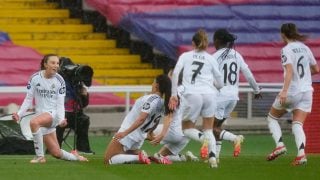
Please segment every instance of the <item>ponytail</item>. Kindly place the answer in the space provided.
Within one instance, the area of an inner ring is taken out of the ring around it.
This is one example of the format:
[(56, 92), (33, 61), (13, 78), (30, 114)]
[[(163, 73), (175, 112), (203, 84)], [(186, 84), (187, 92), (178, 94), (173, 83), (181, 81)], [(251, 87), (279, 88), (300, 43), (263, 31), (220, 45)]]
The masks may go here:
[(169, 100), (171, 96), (171, 81), (169, 77), (167, 75), (163, 74), (162, 75), (158, 75), (156, 78), (156, 81), (159, 85), (159, 90), (162, 95), (164, 95), (164, 102), (165, 110), (165, 114), (168, 114), (172, 111), (170, 110), (169, 109)]
[(192, 39), (192, 41), (194, 44), (196, 49), (200, 51), (205, 50), (207, 49), (208, 45), (208, 41), (207, 32), (206, 34), (205, 30), (201, 29), (197, 31), (194, 35)]
[(282, 24), (281, 29), (281, 33), (285, 35), (288, 39), (293, 40), (304, 41), (308, 38), (307, 37), (306, 35), (303, 35), (299, 33), (297, 28), (295, 24), (293, 23), (284, 23), (286, 24)]

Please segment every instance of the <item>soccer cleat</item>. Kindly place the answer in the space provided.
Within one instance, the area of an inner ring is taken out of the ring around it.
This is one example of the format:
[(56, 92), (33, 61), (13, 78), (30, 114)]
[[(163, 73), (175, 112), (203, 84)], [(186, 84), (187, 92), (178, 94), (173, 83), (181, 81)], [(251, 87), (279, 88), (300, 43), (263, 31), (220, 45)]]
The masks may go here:
[(79, 153), (77, 154), (84, 155), (95, 155), (95, 152), (91, 150), (85, 151), (78, 151), (80, 150), (76, 151)]
[(162, 156), (158, 159), (158, 163), (161, 164), (172, 164), (172, 163), (168, 158), (167, 156)]
[(158, 164), (172, 164), (172, 161), (166, 156), (162, 156), (161, 154), (157, 153), (155, 153), (154, 156), (149, 157), (149, 159), (157, 163)]
[(233, 152), (234, 157), (238, 157), (241, 151), (241, 144), (244, 140), (244, 139), (243, 135), (238, 135), (235, 140), (234, 143), (234, 154)]
[(208, 139), (204, 139), (202, 146), (200, 150), (200, 157), (204, 160), (206, 160), (208, 157), (208, 153), (209, 155), (208, 150), (208, 142), (209, 144)]
[(267, 161), (271, 161), (275, 159), (281, 155), (285, 154), (287, 151), (286, 147), (285, 146), (281, 146), (276, 148), (272, 151), (272, 153), (267, 156)]
[(46, 163), (46, 159), (42, 156), (37, 156), (33, 158), (33, 159), (29, 162), (33, 164), (40, 163)]
[(76, 150), (72, 150), (71, 153), (75, 156), (76, 156), (79, 161), (86, 162), (88, 161), (88, 159), (80, 155), (79, 154)]
[(211, 168), (217, 168), (218, 166), (217, 162), (215, 157), (210, 157), (212, 158), (209, 158), (208, 162)]
[(296, 157), (292, 163), (293, 166), (303, 165), (307, 163), (307, 159), (305, 155), (300, 156)]
[(138, 155), (140, 163), (145, 164), (150, 164), (151, 163), (149, 158), (148, 157), (147, 153), (143, 150), (141, 150)]
[(191, 151), (187, 151), (185, 154), (186, 160), (189, 161), (199, 161), (199, 158), (192, 153)]

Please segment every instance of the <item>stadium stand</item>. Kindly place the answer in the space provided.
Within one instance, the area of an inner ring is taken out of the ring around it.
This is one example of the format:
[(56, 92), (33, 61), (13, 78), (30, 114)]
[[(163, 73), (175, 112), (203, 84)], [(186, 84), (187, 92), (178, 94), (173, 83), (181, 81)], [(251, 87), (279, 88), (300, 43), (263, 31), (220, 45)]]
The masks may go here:
[[(102, 14), (115, 26), (121, 27), (134, 36), (146, 42), (159, 52), (164, 54), (174, 61), (183, 52), (191, 49), (191, 37), (198, 28), (204, 28), (211, 36), (214, 31), (219, 28), (227, 28), (238, 36), (236, 49), (240, 51), (244, 56), (256, 77), (259, 82), (281, 82), (281, 67), (279, 63), (281, 43), (280, 41), (279, 28), (282, 23), (290, 21), (297, 24), (301, 32), (310, 35), (311, 39), (316, 39), (307, 43), (312, 49), (319, 60), (320, 28), (320, 21), (318, 21), (320, 14), (320, 2), (311, 0), (241, 0), (243, 1), (233, 0), (226, 1), (218, 0), (200, 0), (196, 1), (164, 0), (136, 0), (132, 1), (126, 0), (107, 0), (103, 1), (93, 0), (86, 0), (87, 3), (96, 9)], [(315, 80), (320, 79), (318, 75)], [(253, 48), (258, 50), (252, 51)]]
[[(15, 1), (0, 1), (0, 29), (2, 33), (0, 35), (0, 53), (1, 71), (0, 82), (2, 86), (24, 86), (27, 82), (30, 75), (39, 69), (39, 61), (44, 53), (56, 53), (62, 56), (70, 57), (75, 63), (87, 64), (93, 67), (96, 73), (94, 77), (96, 84), (99, 83), (116, 85), (120, 84), (124, 85), (131, 84), (147, 84), (152, 83), (154, 75), (162, 73), (162, 70), (152, 68), (151, 64), (141, 63), (141, 58), (137, 55), (131, 55), (128, 48), (116, 48), (116, 44), (115, 40), (106, 39), (105, 33), (94, 32), (94, 27), (89, 24), (84, 24), (81, 19), (71, 18), (69, 10), (65, 9), (56, 9), (61, 6), (56, 3), (49, 3), (44, 0), (25, 0)], [(124, 98), (116, 96), (113, 94), (93, 94), (90, 99), (91, 105), (108, 104), (115, 105), (124, 104)], [(15, 103), (20, 104), (24, 95), (8, 94), (1, 96), (1, 107), (9, 103)], [(115, 72), (118, 68), (122, 72), (119, 77)], [(143, 75), (146, 70), (149, 76)], [(143, 74), (140, 78), (139, 74)]]

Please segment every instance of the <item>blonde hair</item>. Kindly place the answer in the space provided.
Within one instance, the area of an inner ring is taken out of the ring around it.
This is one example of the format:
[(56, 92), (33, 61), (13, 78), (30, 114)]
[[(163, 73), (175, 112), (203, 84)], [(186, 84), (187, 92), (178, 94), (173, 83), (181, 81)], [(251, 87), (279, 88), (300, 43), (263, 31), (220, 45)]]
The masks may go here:
[(199, 29), (194, 35), (192, 39), (192, 41), (194, 44), (197, 50), (205, 50), (208, 46), (208, 37), (206, 31), (203, 29)]

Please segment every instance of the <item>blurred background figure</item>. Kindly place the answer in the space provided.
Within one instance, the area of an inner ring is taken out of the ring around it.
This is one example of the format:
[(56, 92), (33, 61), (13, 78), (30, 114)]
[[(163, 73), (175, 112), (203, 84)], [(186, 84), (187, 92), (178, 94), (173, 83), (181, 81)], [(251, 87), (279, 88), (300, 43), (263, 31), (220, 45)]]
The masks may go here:
[(66, 128), (69, 128), (75, 131), (74, 141), (74, 145), (73, 149), (77, 150), (79, 154), (84, 154), (91, 155), (95, 153), (91, 150), (89, 141), (88, 134), (90, 123), (90, 117), (84, 114), (83, 110), (89, 103), (89, 95), (87, 91), (87, 87), (91, 86), (91, 79), (93, 74), (93, 70), (88, 66), (75, 65), (69, 58), (62, 57), (60, 60), (60, 69), (59, 73), (62, 75), (65, 80), (66, 84), (65, 111), (65, 115), (68, 123), (66, 127), (57, 127), (56, 131), (59, 144), (61, 146), (66, 137), (63, 137)]

